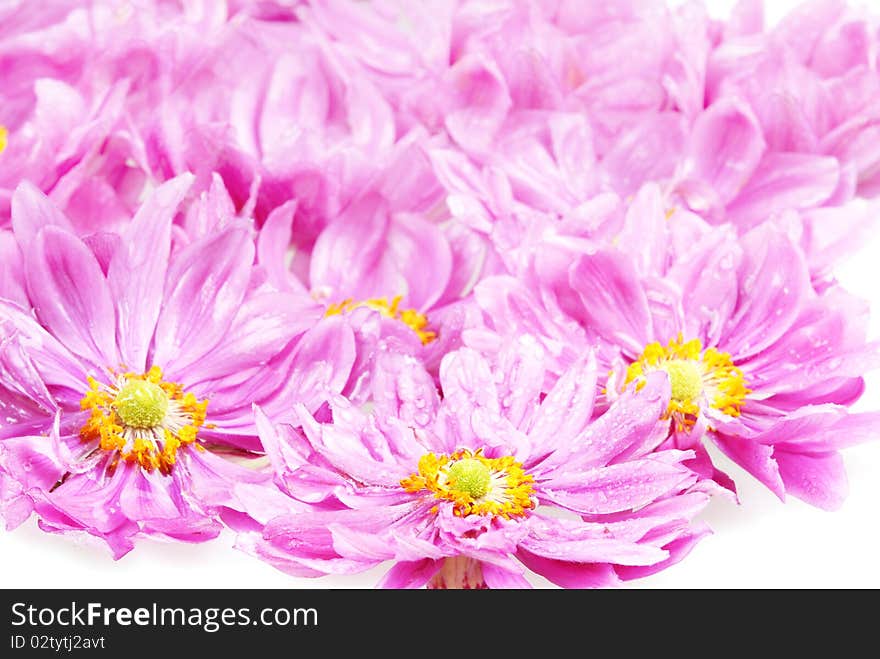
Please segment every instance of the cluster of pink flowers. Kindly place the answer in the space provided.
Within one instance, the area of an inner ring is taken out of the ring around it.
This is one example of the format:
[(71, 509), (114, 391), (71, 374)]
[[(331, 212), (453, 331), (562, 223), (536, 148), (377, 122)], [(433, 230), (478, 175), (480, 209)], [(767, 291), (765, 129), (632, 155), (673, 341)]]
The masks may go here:
[[(388, 564), (382, 587), (526, 587), (530, 571), (564, 587), (607, 586), (651, 574), (681, 560), (709, 530), (697, 517), (712, 496), (735, 496), (734, 479), (753, 477), (775, 493), (834, 510), (846, 495), (846, 478), (839, 450), (879, 434), (880, 413), (850, 411), (880, 353), (866, 337), (867, 306), (835, 282), (834, 267), (875, 230), (880, 177), (880, 22), (836, 0), (814, 0), (767, 31), (759, 1), (743, 0), (726, 22), (711, 19), (700, 2), (536, 0), (374, 0), (113, 0), (20, 2), (0, 7), (0, 515), (10, 530), (34, 516), (44, 532), (94, 535), (121, 558), (144, 537), (203, 543), (230, 528), (239, 548), (295, 576), (349, 574)], [(729, 476), (715, 465), (705, 446), (713, 444), (743, 469)]]

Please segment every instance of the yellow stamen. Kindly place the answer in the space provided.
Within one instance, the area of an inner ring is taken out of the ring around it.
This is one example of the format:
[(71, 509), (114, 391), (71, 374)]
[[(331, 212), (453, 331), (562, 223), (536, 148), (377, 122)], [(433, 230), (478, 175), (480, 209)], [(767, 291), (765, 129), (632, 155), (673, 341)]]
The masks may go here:
[(671, 396), (667, 414), (675, 419), (680, 428), (693, 426), (700, 411), (699, 402), (704, 398), (711, 407), (733, 417), (739, 416), (746, 397), (752, 391), (747, 388), (743, 372), (733, 363), (730, 354), (718, 351), (714, 346), (703, 350), (701, 340), (695, 339), (685, 342), (680, 333), (677, 338), (670, 340), (666, 346), (656, 342), (647, 345), (642, 353), (627, 369), (625, 383), (635, 382), (637, 388), (643, 387), (647, 373), (663, 370), (670, 376)]
[[(479, 515), (490, 515), (507, 519), (524, 516), (536, 506), (533, 498), (533, 477), (524, 471), (522, 465), (510, 456), (499, 458), (485, 458), (480, 450), (473, 452), (466, 448), (447, 456), (428, 453), (420, 458), (417, 472), (402, 480), (401, 484), (408, 493), (429, 492), (437, 499), (453, 502), (456, 516)], [(437, 512), (436, 506), (432, 511)]]
[(81, 437), (86, 442), (96, 441), (101, 450), (116, 453), (110, 464), (115, 465), (119, 458), (139, 465), (148, 471), (157, 469), (166, 474), (170, 474), (180, 448), (191, 445), (201, 448), (196, 442), (199, 429), (205, 425), (208, 400), (199, 401), (193, 394), (185, 392), (179, 384), (163, 381), (160, 367), (154, 366), (144, 374), (127, 373), (117, 376), (114, 384), (104, 385), (93, 378), (88, 378), (89, 389), (80, 401), (81, 409), (90, 411), (90, 416), (79, 432)]
[(0, 125), (0, 155), (6, 149), (8, 142), (8, 131), (4, 125)]
[(402, 295), (397, 295), (389, 302), (386, 298), (374, 298), (361, 301), (356, 301), (350, 298), (334, 304), (330, 304), (325, 312), (326, 316), (338, 315), (359, 308), (368, 308), (379, 312), (385, 317), (400, 321), (414, 331), (424, 346), (437, 338), (436, 332), (425, 329), (429, 323), (426, 316), (414, 309), (406, 309), (400, 310), (399, 306), (402, 300)]

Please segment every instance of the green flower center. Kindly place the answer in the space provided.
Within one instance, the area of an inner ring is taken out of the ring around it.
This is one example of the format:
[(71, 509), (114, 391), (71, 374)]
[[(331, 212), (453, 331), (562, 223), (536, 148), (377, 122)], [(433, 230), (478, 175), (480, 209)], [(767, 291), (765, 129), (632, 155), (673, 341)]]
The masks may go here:
[(144, 380), (135, 379), (127, 382), (119, 392), (113, 404), (114, 409), (122, 422), (128, 427), (145, 429), (158, 426), (166, 416), (169, 404), (169, 398), (165, 391), (157, 384)]
[(447, 473), (449, 485), (460, 492), (465, 492), (475, 499), (485, 496), (489, 489), (491, 478), (491, 472), (489, 467), (481, 461), (473, 458), (466, 458), (459, 460), (449, 467)]
[(660, 364), (659, 368), (665, 371), (669, 376), (671, 388), (671, 398), (678, 403), (688, 403), (693, 401), (703, 392), (703, 375), (697, 362), (691, 360), (675, 359)]

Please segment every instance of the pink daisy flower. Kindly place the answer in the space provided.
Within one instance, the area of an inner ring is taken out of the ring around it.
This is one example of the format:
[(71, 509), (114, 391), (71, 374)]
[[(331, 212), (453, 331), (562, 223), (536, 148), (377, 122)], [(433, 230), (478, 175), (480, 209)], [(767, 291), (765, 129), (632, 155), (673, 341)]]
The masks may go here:
[(533, 264), (539, 293), (510, 277), (487, 279), (477, 287), (476, 300), (484, 310), (489, 331), (476, 328), (464, 337), (469, 344), (486, 348), (498, 343), (497, 333), (534, 333), (556, 359), (557, 368), (565, 366), (577, 352), (595, 344), (608, 377), (603, 389), (609, 400), (634, 387), (638, 388), (652, 372), (665, 371), (671, 380), (671, 400), (663, 416), (670, 424), (669, 446), (696, 450), (698, 459), (689, 466), (733, 489), (728, 477), (714, 469), (700, 442), (705, 436), (782, 498), (787, 492), (823, 508), (839, 507), (846, 493), (846, 477), (838, 450), (876, 434), (877, 414), (849, 414), (846, 408), (858, 399), (864, 388), (862, 373), (878, 364), (877, 346), (865, 341), (866, 306), (836, 286), (814, 291), (803, 252), (791, 238), (773, 225), (758, 226), (739, 240), (730, 227), (712, 228), (690, 212), (679, 211), (667, 220), (657, 188), (646, 188), (636, 200), (613, 247), (595, 248), (579, 255), (556, 244), (539, 250)]
[(302, 306), (318, 316), (342, 316), (356, 332), (358, 361), (353, 373), (352, 387), (344, 392), (351, 398), (367, 392), (366, 379), (372, 371), (370, 363), (379, 342), (394, 342), (397, 349), (419, 357), (435, 374), (443, 354), (460, 345), (460, 332), (471, 309), (467, 300), (486, 263), (488, 245), (451, 218), (445, 207), (443, 193), (430, 160), (417, 143), (402, 141), (387, 168), (377, 167), (372, 184), (363, 190), (319, 233), (312, 248), (301, 242), (296, 199), (274, 210), (259, 231), (256, 256), (273, 286), (298, 297)]
[(274, 426), (258, 412), (261, 436), (276, 468), (278, 484), (293, 497), (315, 509), (277, 517), (260, 532), (242, 534), (237, 545), (289, 573), (299, 576), (357, 573), (389, 560), (396, 562), (379, 584), (384, 587), (480, 588), (527, 587), (526, 568), (566, 587), (604, 586), (651, 573), (679, 560), (707, 530), (691, 521), (709, 497), (694, 485), (697, 477), (681, 463), (692, 454), (675, 450), (653, 451), (665, 435), (658, 413), (669, 403), (667, 378), (657, 375), (638, 394), (629, 392), (599, 420), (591, 421), (596, 379), (594, 359), (587, 357), (571, 367), (542, 401), (539, 385), (543, 379), (540, 349), (525, 339), (504, 352), (495, 366), (470, 349), (448, 353), (440, 367), (442, 402), (430, 375), (413, 358), (384, 350), (377, 359), (372, 412), (365, 412), (339, 396), (332, 399), (333, 423), (318, 423), (300, 406), (302, 432), (289, 425)]
[(315, 322), (290, 296), (267, 286), (262, 270), (254, 266), (254, 236), (250, 226), (237, 220), (172, 251), (172, 219), (193, 180), (186, 175), (157, 188), (122, 232), (82, 240), (68, 230), (65, 216), (32, 186), (22, 185), (13, 197), (15, 239), (23, 262), (24, 299), (0, 299), (0, 400), (5, 420), (0, 433), (0, 486), (7, 525), (17, 526), (35, 510), (45, 531), (80, 531), (105, 539), (117, 558), (131, 549), (136, 535), (150, 535), (196, 542), (216, 537), (221, 528), (219, 517), (225, 510), (258, 515), (278, 513), (269, 475), (244, 465), (260, 447), (253, 422), (252, 402), (259, 402), (273, 418), (297, 399), (314, 411), (330, 390), (341, 390), (353, 362), (354, 345), (350, 330), (342, 323), (326, 321), (297, 341)]

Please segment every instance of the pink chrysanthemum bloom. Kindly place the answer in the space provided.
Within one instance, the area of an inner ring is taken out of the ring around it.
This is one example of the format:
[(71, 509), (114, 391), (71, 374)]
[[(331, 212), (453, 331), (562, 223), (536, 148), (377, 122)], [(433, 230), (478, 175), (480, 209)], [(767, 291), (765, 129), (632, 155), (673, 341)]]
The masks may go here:
[(297, 204), (289, 209), (295, 214), (299, 247), (310, 250), (318, 234), (374, 176), (378, 165), (385, 163), (399, 137), (391, 107), (352, 59), (329, 47), (324, 38), (295, 19), (295, 7), (260, 3), (245, 7), (225, 24), (210, 42), (209, 54), (179, 73), (187, 75), (173, 93), (166, 95), (150, 128), (149, 148), (156, 164), (175, 171), (188, 168), (201, 173), (207, 164), (221, 175), (238, 209), (250, 209), (259, 226), (278, 208), (295, 199)]
[[(396, 12), (384, 4), (346, 13), (341, 3), (330, 3), (301, 14), (339, 40), (339, 47), (372, 65), (367, 68), (406, 118), (422, 110), (421, 122), (433, 132), (446, 134), (454, 147), (443, 151), (441, 170), (454, 166), (453, 176), (442, 177), (462, 216), (503, 220), (509, 213), (530, 225), (542, 213), (558, 214), (564, 221), (600, 224), (613, 210), (614, 194), (627, 199), (649, 181), (664, 185), (668, 208), (687, 206), (716, 223), (731, 222), (742, 233), (775, 216), (792, 215), (805, 227), (801, 241), (815, 278), (826, 279), (834, 262), (847, 254), (872, 227), (876, 209), (853, 195), (869, 191), (878, 166), (870, 145), (878, 130), (876, 99), (880, 81), (870, 56), (877, 38), (870, 21), (846, 13), (842, 2), (818, 2), (794, 13), (775, 30), (761, 35), (761, 14), (751, 15), (756, 3), (744, 3), (728, 25), (710, 21), (698, 2), (671, 11), (663, 1), (587, 6), (568, 1), (541, 6), (513, 2), (465, 3), (437, 16), (450, 35), (423, 54), (418, 26), (408, 35), (394, 28)], [(389, 44), (393, 54), (385, 71), (375, 48)], [(413, 101), (419, 93), (431, 95), (432, 103)]]
[(40, 188), (65, 212), (75, 228), (117, 230), (136, 210), (146, 188), (192, 169), (201, 180), (197, 187), (210, 183), (210, 173), (219, 163), (218, 149), (204, 136), (212, 131), (196, 130), (180, 116), (170, 117), (164, 106), (191, 73), (195, 64), (203, 59), (226, 24), (227, 16), (221, 3), (186, 8), (166, 3), (141, 3), (137, 7), (101, 1), (56, 3), (51, 10), (35, 12), (32, 4), (21, 3), (2, 16), (4, 30), (0, 37), (0, 65), (4, 82), (0, 98), (0, 227), (9, 224), (11, 193), (25, 179)]
[(827, 278), (836, 262), (855, 249), (872, 229), (878, 204), (855, 198), (856, 173), (852, 163), (821, 153), (776, 151), (771, 148), (753, 110), (741, 98), (720, 98), (697, 119), (685, 144), (675, 175), (668, 188), (666, 207), (671, 212), (683, 206), (701, 214), (715, 224), (731, 223), (741, 235), (766, 222), (797, 223), (802, 231), (800, 242), (814, 278)]
[(287, 425), (273, 426), (257, 411), (261, 435), (275, 466), (279, 485), (291, 496), (314, 507), (313, 511), (278, 517), (260, 531), (240, 535), (239, 546), (294, 576), (357, 573), (389, 560), (396, 562), (380, 583), (384, 587), (476, 588), (527, 587), (526, 568), (566, 587), (604, 586), (651, 573), (679, 560), (707, 530), (691, 520), (709, 499), (705, 491), (693, 487), (697, 477), (681, 463), (693, 454), (675, 450), (653, 451), (666, 434), (658, 416), (668, 403), (668, 381), (662, 374), (652, 378), (639, 393), (629, 392), (600, 419), (590, 421), (596, 383), (595, 362), (588, 356), (569, 369), (542, 401), (540, 387), (543, 377), (539, 348), (525, 336), (493, 366), (472, 349), (448, 353), (441, 366), (442, 402), (431, 377), (414, 358), (385, 350), (378, 355), (371, 413), (339, 397), (332, 399), (333, 423), (319, 424), (300, 406), (302, 432)]
[[(801, 154), (803, 173), (821, 171), (820, 160), (809, 160), (805, 156), (830, 156), (842, 163), (841, 186), (862, 195), (875, 195), (880, 189), (880, 160), (872, 146), (878, 135), (880, 76), (877, 69), (876, 51), (879, 40), (876, 18), (854, 4), (834, 0), (812, 0), (796, 8), (772, 29), (762, 32), (761, 3), (742, 3), (722, 38), (713, 50), (707, 63), (706, 86), (707, 101), (713, 103), (721, 99), (736, 98), (747, 101), (762, 132), (768, 152), (775, 152), (780, 159)], [(805, 189), (803, 196), (812, 197), (818, 192)], [(786, 185), (777, 179), (773, 185)]]
[(310, 388), (341, 390), (353, 362), (354, 345), (350, 330), (341, 323), (324, 322), (298, 342), (295, 338), (315, 323), (290, 297), (267, 286), (263, 272), (254, 266), (254, 235), (250, 226), (238, 220), (172, 250), (172, 220), (193, 179), (188, 176), (172, 180), (154, 191), (121, 234), (98, 234), (83, 240), (70, 232), (67, 219), (35, 188), (23, 184), (13, 196), (13, 231), (22, 262), (20, 299), (0, 298), (0, 400), (4, 421), (0, 434), (0, 507), (9, 526), (16, 526), (36, 510), (42, 529), (56, 532), (83, 531), (105, 540), (118, 558), (131, 549), (138, 534), (202, 542), (220, 533), (219, 517), (225, 510), (258, 515), (274, 512), (275, 491), (268, 475), (224, 458), (229, 455), (247, 463), (259, 446), (250, 405), (258, 401), (274, 417), (294, 399), (314, 410), (322, 402), (309, 395)]
[[(404, 2), (351, 3), (335, 0), (311, 4), (299, 12), (300, 20), (331, 38), (334, 48), (362, 62), (364, 75), (371, 79), (395, 107), (398, 120), (405, 125), (419, 123), (433, 133), (446, 132), (461, 149), (478, 156), (490, 155), (496, 136), (528, 114), (543, 111), (565, 111), (584, 115), (595, 130), (598, 153), (613, 151), (617, 141), (634, 126), (682, 113), (689, 116), (702, 107), (704, 70), (709, 47), (710, 20), (698, 2), (673, 11), (662, 0), (634, 3), (587, 4), (575, 1), (543, 3), (465, 1), (437, 6), (430, 13)], [(624, 149), (633, 150), (633, 138)]]
[(773, 29), (762, 34), (761, 3), (742, 3), (706, 61), (706, 109), (694, 118), (686, 139), (675, 149), (679, 163), (672, 181), (670, 207), (684, 204), (716, 223), (731, 222), (741, 234), (775, 216), (796, 214), (805, 231), (801, 241), (814, 276), (827, 278), (834, 260), (854, 250), (873, 228), (878, 207), (855, 197), (875, 196), (880, 187), (880, 164), (874, 146), (878, 135), (880, 78), (873, 57), (879, 40), (874, 22), (834, 0), (816, 0), (796, 9)]
[(876, 435), (880, 421), (876, 414), (850, 414), (846, 410), (864, 391), (863, 374), (878, 364), (878, 346), (865, 342), (866, 306), (835, 285), (817, 293), (812, 286), (804, 255), (794, 240), (772, 224), (758, 227), (738, 240), (731, 227), (710, 227), (693, 214), (681, 210), (667, 218), (658, 188), (648, 187), (640, 193), (614, 246), (579, 254), (560, 248), (538, 250), (534, 265), (538, 285), (535, 293), (512, 277), (486, 279), (474, 293), (485, 314), (489, 332), (476, 328), (464, 337), (469, 344), (486, 348), (497, 333), (532, 331), (563, 368), (576, 352), (598, 341), (600, 359), (610, 372), (604, 390), (608, 399), (642, 385), (648, 375), (661, 370), (670, 376), (672, 396), (664, 415), (670, 425), (670, 446), (695, 450), (698, 458), (688, 464), (703, 475), (733, 489), (730, 479), (714, 468), (700, 441), (706, 436), (781, 498), (787, 492), (821, 508), (837, 508), (845, 497), (846, 479), (839, 449)]
[(317, 315), (344, 317), (356, 331), (358, 361), (353, 377), (371, 373), (369, 362), (379, 341), (393, 340), (399, 349), (418, 356), (435, 372), (443, 355), (460, 343), (459, 335), (468, 311), (466, 300), (481, 273), (488, 246), (448, 217), (443, 193), (430, 162), (420, 147), (403, 141), (387, 168), (377, 167), (372, 184), (352, 200), (339, 215), (329, 219), (328, 225), (319, 233), (312, 250), (300, 243), (296, 199), (274, 210), (259, 231), (256, 257), (275, 287), (296, 296)]

